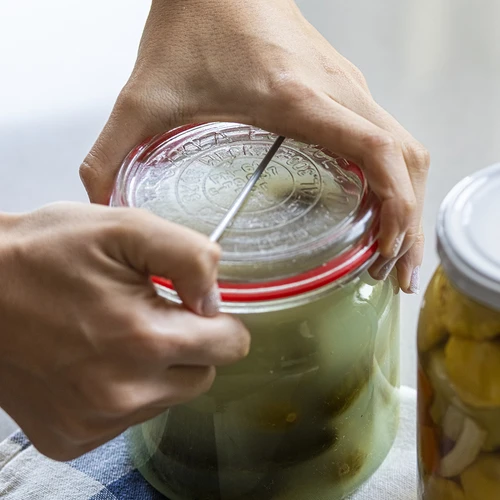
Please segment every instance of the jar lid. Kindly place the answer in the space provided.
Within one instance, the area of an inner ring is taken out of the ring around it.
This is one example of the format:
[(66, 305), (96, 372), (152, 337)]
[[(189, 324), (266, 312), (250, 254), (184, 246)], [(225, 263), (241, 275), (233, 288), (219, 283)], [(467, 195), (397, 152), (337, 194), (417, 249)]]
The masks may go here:
[[(377, 256), (378, 202), (368, 187), (365, 178), (358, 167), (322, 148), (287, 139), (268, 166), (240, 212), (220, 240), (222, 254), (219, 271), (219, 283), (224, 300), (239, 301), (259, 301), (287, 297), (310, 291), (347, 276), (367, 266)], [(113, 206), (140, 207), (171, 221), (208, 235), (214, 230), (276, 139), (275, 135), (250, 126), (230, 123), (210, 123), (179, 128), (145, 142), (129, 154), (120, 171), (111, 200)], [(158, 284), (169, 285), (164, 280), (154, 279)]]
[(445, 272), (458, 289), (467, 296), (493, 308), (500, 310), (500, 224), (498, 220), (500, 213), (500, 163), (489, 168), (482, 170), (460, 182), (448, 195), (442, 205), (438, 222), (438, 249)]

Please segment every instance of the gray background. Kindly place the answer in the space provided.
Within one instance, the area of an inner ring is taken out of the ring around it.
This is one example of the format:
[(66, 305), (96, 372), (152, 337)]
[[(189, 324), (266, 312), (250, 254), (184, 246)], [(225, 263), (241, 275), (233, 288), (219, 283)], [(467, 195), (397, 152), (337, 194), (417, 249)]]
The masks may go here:
[[(298, 0), (305, 14), (338, 50), (354, 62), (365, 73), (375, 98), (431, 150), (432, 162), (425, 213), (427, 251), (423, 268), (423, 286), (427, 283), (436, 265), (434, 225), (439, 204), (449, 189), (465, 175), (500, 160), (500, 31), (496, 25), (500, 17), (500, 2), (493, 0), (348, 0)], [(3, 0), (0, 4), (0, 180), (0, 211), (24, 211), (55, 200), (87, 200), (78, 178), (78, 167), (103, 125), (115, 98), (131, 69), (148, 7), (146, 0), (44, 0)], [(404, 297), (402, 316), (402, 383), (415, 386), (415, 334), (420, 298)]]

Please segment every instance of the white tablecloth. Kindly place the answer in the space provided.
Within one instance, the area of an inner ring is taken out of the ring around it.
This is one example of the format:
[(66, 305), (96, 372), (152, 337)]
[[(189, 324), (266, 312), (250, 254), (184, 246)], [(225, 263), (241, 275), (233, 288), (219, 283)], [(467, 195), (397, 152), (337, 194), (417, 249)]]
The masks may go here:
[(404, 386), (401, 390), (401, 421), (395, 444), (386, 460), (377, 472), (356, 494), (352, 496), (350, 500), (417, 500), (417, 470), (416, 447), (416, 390)]

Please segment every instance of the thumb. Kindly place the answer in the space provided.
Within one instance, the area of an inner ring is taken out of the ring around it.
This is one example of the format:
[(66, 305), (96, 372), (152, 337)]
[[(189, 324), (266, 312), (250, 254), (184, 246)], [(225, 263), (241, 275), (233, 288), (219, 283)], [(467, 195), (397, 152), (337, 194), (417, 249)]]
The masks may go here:
[(80, 177), (92, 203), (103, 204), (108, 204), (118, 172), (123, 161), (133, 148), (146, 139), (168, 129), (164, 124), (150, 116), (146, 116), (145, 108), (138, 101), (131, 92), (122, 91), (116, 103), (109, 119), (99, 137), (80, 167)]
[(213, 316), (219, 312), (219, 295), (216, 281), (218, 264), (220, 256), (220, 247), (209, 240), (206, 236), (158, 217), (140, 209), (112, 209), (119, 218), (118, 224), (114, 224), (115, 232), (112, 237), (107, 237), (103, 243), (107, 252), (112, 258), (146, 276), (157, 276), (171, 280), (181, 300), (187, 308), (200, 315)]

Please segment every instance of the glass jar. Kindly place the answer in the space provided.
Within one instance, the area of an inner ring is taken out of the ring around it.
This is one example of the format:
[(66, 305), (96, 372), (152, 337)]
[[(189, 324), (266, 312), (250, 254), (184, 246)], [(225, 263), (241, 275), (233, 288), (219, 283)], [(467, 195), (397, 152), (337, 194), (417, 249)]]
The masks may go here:
[[(128, 439), (135, 464), (149, 482), (171, 500), (299, 499), (332, 500), (344, 498), (363, 483), (384, 460), (396, 436), (399, 414), (399, 289), (393, 276), (384, 282), (374, 282), (366, 272), (377, 256), (378, 205), (359, 168), (321, 148), (286, 139), (230, 228), (223, 234), (219, 279), (223, 312), (239, 316), (251, 332), (252, 344), (248, 358), (232, 366), (219, 368), (211, 391), (188, 404), (176, 406), (154, 419), (129, 431)], [(274, 135), (245, 125), (218, 123), (180, 128), (144, 143), (130, 154), (119, 173), (111, 205), (139, 207), (208, 235), (214, 229), (275, 140)], [(153, 278), (159, 294), (174, 303), (179, 301), (168, 280)]]
[(427, 290), (420, 318), (418, 336), (419, 368), (419, 458), (421, 498), (427, 500), (500, 500), (500, 227), (497, 220), (500, 213), (500, 164), (482, 171), (464, 180), (448, 195), (441, 209), (438, 225), (438, 236), (441, 264)]

